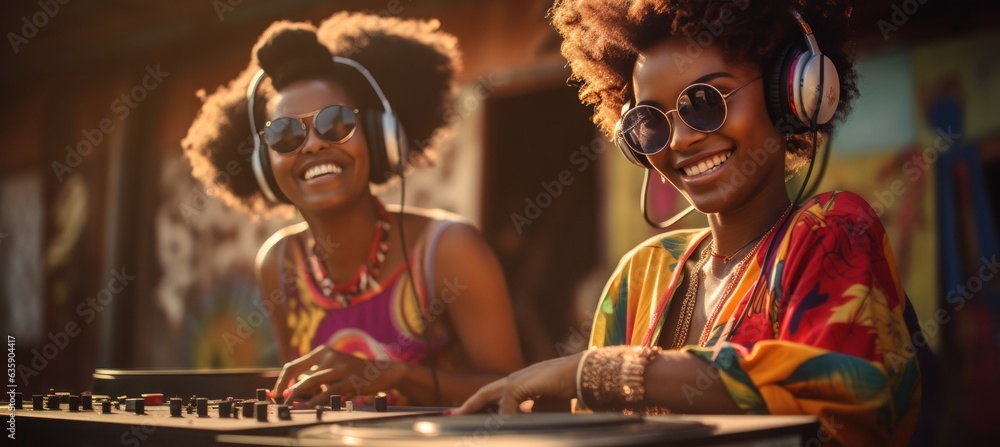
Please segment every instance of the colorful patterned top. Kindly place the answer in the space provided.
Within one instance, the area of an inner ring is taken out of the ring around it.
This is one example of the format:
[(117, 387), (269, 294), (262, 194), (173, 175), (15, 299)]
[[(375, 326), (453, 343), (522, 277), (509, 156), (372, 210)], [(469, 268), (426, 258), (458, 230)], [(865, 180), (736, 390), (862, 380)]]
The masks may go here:
[[(378, 368), (379, 361), (394, 361), (427, 364), (429, 351), (423, 332), (422, 313), (429, 316), (432, 323), (438, 318), (446, 318), (428, 297), (436, 297), (433, 284), (424, 278), (433, 278), (433, 261), (436, 244), (442, 233), (455, 220), (435, 220), (428, 224), (428, 229), (418, 241), (411, 257), (411, 267), (414, 276), (413, 287), (409, 280), (405, 265), (401, 265), (393, 272), (379, 279), (381, 285), (380, 289), (355, 296), (346, 307), (324, 296), (307, 268), (305, 237), (285, 237), (275, 246), (280, 252), (281, 266), (279, 278), (290, 278), (282, 282), (283, 293), (287, 299), (287, 325), (290, 337), (291, 355), (295, 359), (326, 343), (334, 349), (364, 359), (370, 359), (374, 368)], [(461, 349), (447, 324), (432, 325), (431, 342), (437, 368), (449, 369), (461, 364)], [(407, 399), (395, 390), (387, 393), (391, 405), (407, 405)], [(303, 232), (308, 228), (304, 222), (288, 229), (285, 234)], [(354, 399), (356, 404), (371, 405), (369, 396)]]
[[(886, 233), (872, 208), (859, 196), (846, 192), (830, 192), (814, 197), (762, 243), (715, 321), (706, 347), (690, 346), (681, 349), (715, 365), (727, 392), (744, 412), (754, 414), (815, 414), (823, 425), (817, 439), (849, 445), (905, 445), (914, 429), (921, 401), (921, 380), (911, 336), (915, 329), (904, 323), (904, 309), (909, 306), (897, 272)], [(685, 272), (681, 267), (710, 233), (709, 229), (670, 232), (651, 238), (627, 254), (606, 286), (599, 303), (590, 340), (592, 346), (657, 344), (663, 330), (671, 338), (673, 328), (663, 328), (664, 315), (657, 316), (677, 294), (674, 289)], [(677, 389), (691, 400), (703, 391), (697, 384), (681, 384)]]

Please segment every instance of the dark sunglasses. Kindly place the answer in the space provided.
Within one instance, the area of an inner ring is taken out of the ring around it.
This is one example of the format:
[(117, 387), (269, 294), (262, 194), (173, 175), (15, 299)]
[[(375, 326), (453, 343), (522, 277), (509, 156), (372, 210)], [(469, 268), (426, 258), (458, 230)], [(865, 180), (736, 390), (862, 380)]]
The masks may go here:
[(681, 92), (676, 101), (675, 109), (665, 112), (652, 105), (638, 105), (625, 112), (621, 118), (621, 129), (618, 134), (634, 152), (644, 155), (651, 155), (661, 152), (668, 144), (673, 130), (667, 115), (672, 112), (676, 112), (681, 121), (692, 129), (701, 132), (713, 132), (722, 127), (728, 116), (727, 98), (745, 86), (762, 78), (757, 77), (742, 84), (726, 94), (721, 93), (717, 88), (709, 84), (699, 83), (690, 85)]
[(341, 144), (350, 139), (355, 132), (357, 125), (357, 117), (359, 110), (343, 105), (330, 105), (316, 112), (302, 115), (281, 117), (267, 121), (262, 132), (263, 140), (273, 150), (282, 154), (292, 154), (302, 147), (305, 142), (308, 131), (304, 118), (313, 116), (313, 126), (319, 136), (332, 143)]

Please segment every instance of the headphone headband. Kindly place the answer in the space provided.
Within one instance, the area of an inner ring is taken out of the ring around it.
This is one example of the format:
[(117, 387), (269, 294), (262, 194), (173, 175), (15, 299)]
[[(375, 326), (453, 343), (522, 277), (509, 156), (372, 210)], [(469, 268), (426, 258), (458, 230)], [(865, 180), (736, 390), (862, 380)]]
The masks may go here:
[(259, 151), (262, 146), (259, 132), (257, 131), (254, 113), (254, 106), (255, 94), (259, 86), (266, 74), (263, 69), (259, 69), (252, 78), (247, 90), (248, 114), (251, 131), (254, 142), (254, 152), (251, 158), (252, 168), (256, 179), (263, 193), (267, 199), (273, 202), (278, 202), (280, 201), (275, 193), (270, 186), (266, 178)]
[[(364, 76), (378, 97), (382, 104), (384, 116), (395, 116), (391, 106), (380, 87), (368, 70), (358, 62), (352, 59), (339, 56), (333, 56), (333, 62), (351, 66)], [(397, 137), (398, 124), (394, 119), (392, 123), (384, 122), (383, 131), (392, 133), (392, 135), (386, 137), (386, 153), (390, 166), (395, 166), (400, 163), (401, 156), (399, 144), (401, 140)]]
[(805, 21), (797, 10), (792, 9), (791, 13), (799, 24), (803, 31), (804, 37), (810, 52), (814, 54), (823, 54), (820, 50), (810, 25)]

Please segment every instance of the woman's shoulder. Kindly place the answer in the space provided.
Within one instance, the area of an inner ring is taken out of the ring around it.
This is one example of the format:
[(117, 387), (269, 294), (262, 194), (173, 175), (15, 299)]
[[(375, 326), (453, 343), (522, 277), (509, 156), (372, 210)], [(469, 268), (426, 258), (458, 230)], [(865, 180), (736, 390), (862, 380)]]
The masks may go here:
[(881, 236), (885, 231), (875, 210), (864, 198), (852, 192), (840, 190), (834, 190), (819, 194), (805, 202), (802, 207), (795, 212), (792, 218), (792, 231), (788, 232), (788, 237), (801, 237), (807, 234), (815, 236), (847, 236), (853, 238), (863, 234)]
[(798, 213), (809, 210), (821, 209), (825, 213), (848, 214), (867, 214), (874, 215), (875, 211), (867, 201), (859, 195), (849, 191), (841, 190), (834, 190), (818, 194), (804, 204)]
[(671, 231), (655, 235), (638, 244), (621, 258), (620, 267), (636, 261), (645, 264), (655, 264), (660, 265), (679, 262), (685, 251), (689, 249), (693, 241), (703, 235), (709, 229), (703, 228), (685, 229)]
[[(471, 220), (460, 214), (442, 209), (434, 208), (423, 208), (406, 206), (403, 211), (407, 235), (415, 233), (414, 243), (424, 239), (425, 243), (434, 244), (456, 239), (463, 240), (470, 237), (475, 238), (481, 238), (478, 228)], [(400, 206), (393, 204), (385, 204), (386, 210), (395, 216), (399, 215)]]
[[(503, 277), (494, 251), (473, 221), (459, 214), (441, 209), (429, 209), (406, 206), (404, 213), (407, 245), (410, 249), (410, 256), (418, 267), (417, 275), (427, 274), (439, 281), (457, 275), (464, 277), (480, 277), (484, 278)], [(386, 205), (387, 210), (398, 212), (398, 207)]]
[(275, 249), (288, 241), (302, 237), (308, 229), (308, 224), (305, 221), (289, 225), (278, 230), (269, 237), (261, 246), (258, 251), (255, 261), (255, 266), (258, 274), (265, 269), (272, 267), (277, 267), (279, 250)]
[(854, 193), (846, 191), (831, 191), (817, 195), (806, 202), (794, 215), (779, 245), (777, 259), (785, 259), (786, 268), (789, 263), (809, 263), (819, 259), (829, 262), (836, 259), (882, 258), (890, 255), (886, 232), (876, 212), (865, 199)]
[[(469, 226), (475, 227), (471, 220), (457, 213), (437, 208), (424, 208), (407, 206), (401, 209), (406, 219), (422, 226), (459, 223)], [(401, 208), (398, 204), (386, 204), (385, 207), (388, 212), (394, 215), (398, 215)]]

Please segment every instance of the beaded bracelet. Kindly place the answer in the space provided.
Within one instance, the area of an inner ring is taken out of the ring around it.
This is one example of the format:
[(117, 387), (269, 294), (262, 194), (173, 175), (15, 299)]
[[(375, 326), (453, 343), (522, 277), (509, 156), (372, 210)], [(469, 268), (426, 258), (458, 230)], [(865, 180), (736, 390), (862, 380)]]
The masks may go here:
[(589, 351), (582, 356), (578, 370), (580, 378), (578, 382), (579, 397), (582, 403), (591, 409), (628, 412), (643, 411), (646, 406), (644, 402), (644, 372), (648, 363), (659, 354), (660, 348), (653, 347), (612, 346)]

